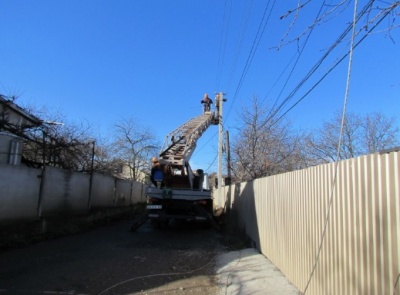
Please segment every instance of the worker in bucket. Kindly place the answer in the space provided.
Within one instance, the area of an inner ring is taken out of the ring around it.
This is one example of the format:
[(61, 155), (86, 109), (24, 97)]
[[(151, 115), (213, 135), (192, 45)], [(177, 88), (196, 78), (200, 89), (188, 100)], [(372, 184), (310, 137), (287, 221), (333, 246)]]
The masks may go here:
[(209, 112), (210, 110), (210, 105), (214, 102), (209, 97), (207, 93), (205, 93), (203, 99), (202, 98), (201, 102), (203, 105), (204, 112)]
[(152, 161), (153, 165), (151, 170), (151, 174), (150, 178), (152, 183), (157, 187), (161, 187), (162, 183), (164, 179), (164, 176), (162, 171), (161, 166), (157, 158), (153, 156)]

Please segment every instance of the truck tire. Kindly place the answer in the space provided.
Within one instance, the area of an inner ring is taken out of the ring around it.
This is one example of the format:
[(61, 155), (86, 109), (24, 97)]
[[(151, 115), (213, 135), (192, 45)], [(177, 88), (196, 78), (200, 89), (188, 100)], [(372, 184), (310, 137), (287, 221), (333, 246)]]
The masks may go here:
[(157, 219), (153, 219), (152, 218), (151, 223), (153, 227), (153, 228), (158, 229), (164, 229), (168, 228), (169, 223), (169, 219), (162, 219), (164, 220)]

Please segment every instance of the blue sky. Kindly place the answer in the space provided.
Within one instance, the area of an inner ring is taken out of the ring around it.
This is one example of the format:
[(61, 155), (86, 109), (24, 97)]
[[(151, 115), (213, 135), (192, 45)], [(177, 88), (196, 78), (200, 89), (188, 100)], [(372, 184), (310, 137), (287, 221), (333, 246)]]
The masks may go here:
[[(147, 0), (51, 0), (0, 0), (2, 15), (0, 19), (0, 94), (20, 96), (16, 103), (23, 105), (45, 106), (48, 110), (61, 111), (68, 120), (75, 122), (86, 121), (104, 136), (111, 133), (112, 125), (125, 118), (135, 117), (141, 124), (152, 128), (161, 142), (167, 134), (191, 118), (201, 113), (200, 101), (204, 93), (224, 92), (228, 100), (224, 107), (225, 118), (224, 127), (234, 136), (238, 121), (238, 113), (255, 95), (272, 103), (276, 100), (280, 103), (290, 94), (342, 33), (352, 20), (353, 2), (342, 8), (343, 12), (327, 19), (314, 28), (308, 39), (303, 35), (299, 42), (291, 42), (313, 23), (321, 6), (321, 1), (310, 1), (296, 18), (295, 12), (280, 20), (289, 10), (296, 8), (298, 1), (284, 1), (182, 0), (175, 1)], [(400, 56), (399, 52), (400, 29), (387, 30), (393, 18), (390, 14), (354, 51), (348, 107), (349, 111), (362, 114), (379, 111), (388, 116), (400, 117)], [(297, 129), (310, 129), (319, 127), (343, 106), (347, 74), (348, 57), (309, 94), (285, 116)], [(282, 114), (311, 88), (350, 47), (351, 35), (347, 35), (282, 109)], [(213, 162), (217, 148), (217, 126), (212, 126), (200, 140), (192, 160), (192, 166), (215, 171), (217, 162)], [(306, 41), (306, 45), (288, 81), (289, 71)], [(375, 2), (374, 6), (386, 7), (388, 2)], [(366, 1), (359, 1), (358, 12), (366, 5)], [(326, 5), (321, 11), (332, 9)], [(284, 45), (277, 51), (278, 44)], [(373, 9), (374, 16), (379, 10)]]

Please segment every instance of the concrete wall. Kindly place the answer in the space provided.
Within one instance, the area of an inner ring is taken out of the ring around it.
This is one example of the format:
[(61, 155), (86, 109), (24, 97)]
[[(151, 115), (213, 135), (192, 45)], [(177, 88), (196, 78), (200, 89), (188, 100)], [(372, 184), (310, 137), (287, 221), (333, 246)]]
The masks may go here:
[(28, 169), (24, 166), (17, 166), (4, 164), (0, 164), (0, 222), (14, 222), (20, 220), (34, 220), (37, 215), (37, 208), (39, 196), (40, 179), (38, 177), (41, 173), (41, 169)]
[(92, 189), (90, 194), (90, 175), (51, 167), (46, 167), (42, 185), (44, 190), (40, 193), (42, 170), (27, 167), (23, 165), (18, 165), (0, 164), (0, 224), (9, 224), (30, 221), (43, 217), (63, 215), (83, 215), (87, 214), (92, 210), (96, 210), (120, 207), (128, 207), (141, 201), (145, 201), (145, 194), (144, 184), (119, 179), (97, 173), (93, 173), (92, 184)]
[(44, 190), (42, 202), (42, 216), (50, 216), (60, 214), (85, 214), (88, 210), (89, 175), (75, 173), (71, 171), (59, 169), (51, 167), (47, 167), (46, 169)]
[(145, 190), (145, 186), (138, 182), (134, 182), (133, 181), (132, 186), (131, 203), (137, 203), (144, 202), (146, 201)]
[(131, 186), (131, 182), (126, 181), (122, 180), (116, 180), (115, 185), (115, 194), (114, 201), (117, 206), (126, 206), (130, 204)]
[(92, 208), (102, 208), (111, 207), (115, 206), (114, 198), (115, 188), (115, 178), (94, 172), (93, 179), (91, 205)]

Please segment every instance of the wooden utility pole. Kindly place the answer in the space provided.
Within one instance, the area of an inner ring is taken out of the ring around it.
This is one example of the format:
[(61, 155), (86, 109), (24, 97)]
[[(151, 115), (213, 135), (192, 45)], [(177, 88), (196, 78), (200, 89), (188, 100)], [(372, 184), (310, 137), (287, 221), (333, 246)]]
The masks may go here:
[(221, 199), (222, 190), (219, 189), (222, 188), (222, 166), (223, 146), (223, 115), (222, 117), (223, 111), (223, 103), (227, 100), (223, 98), (223, 94), (221, 91), (219, 94), (218, 92), (216, 99), (219, 127), (219, 134), (218, 155), (218, 173), (217, 177), (218, 181), (218, 197), (220, 201)]
[(230, 149), (229, 136), (229, 132), (227, 129), (225, 134), (226, 136), (225, 146), (226, 145), (225, 149), (227, 154), (227, 175), (228, 183), (224, 183), (227, 185), (230, 185), (231, 183), (231, 166)]

